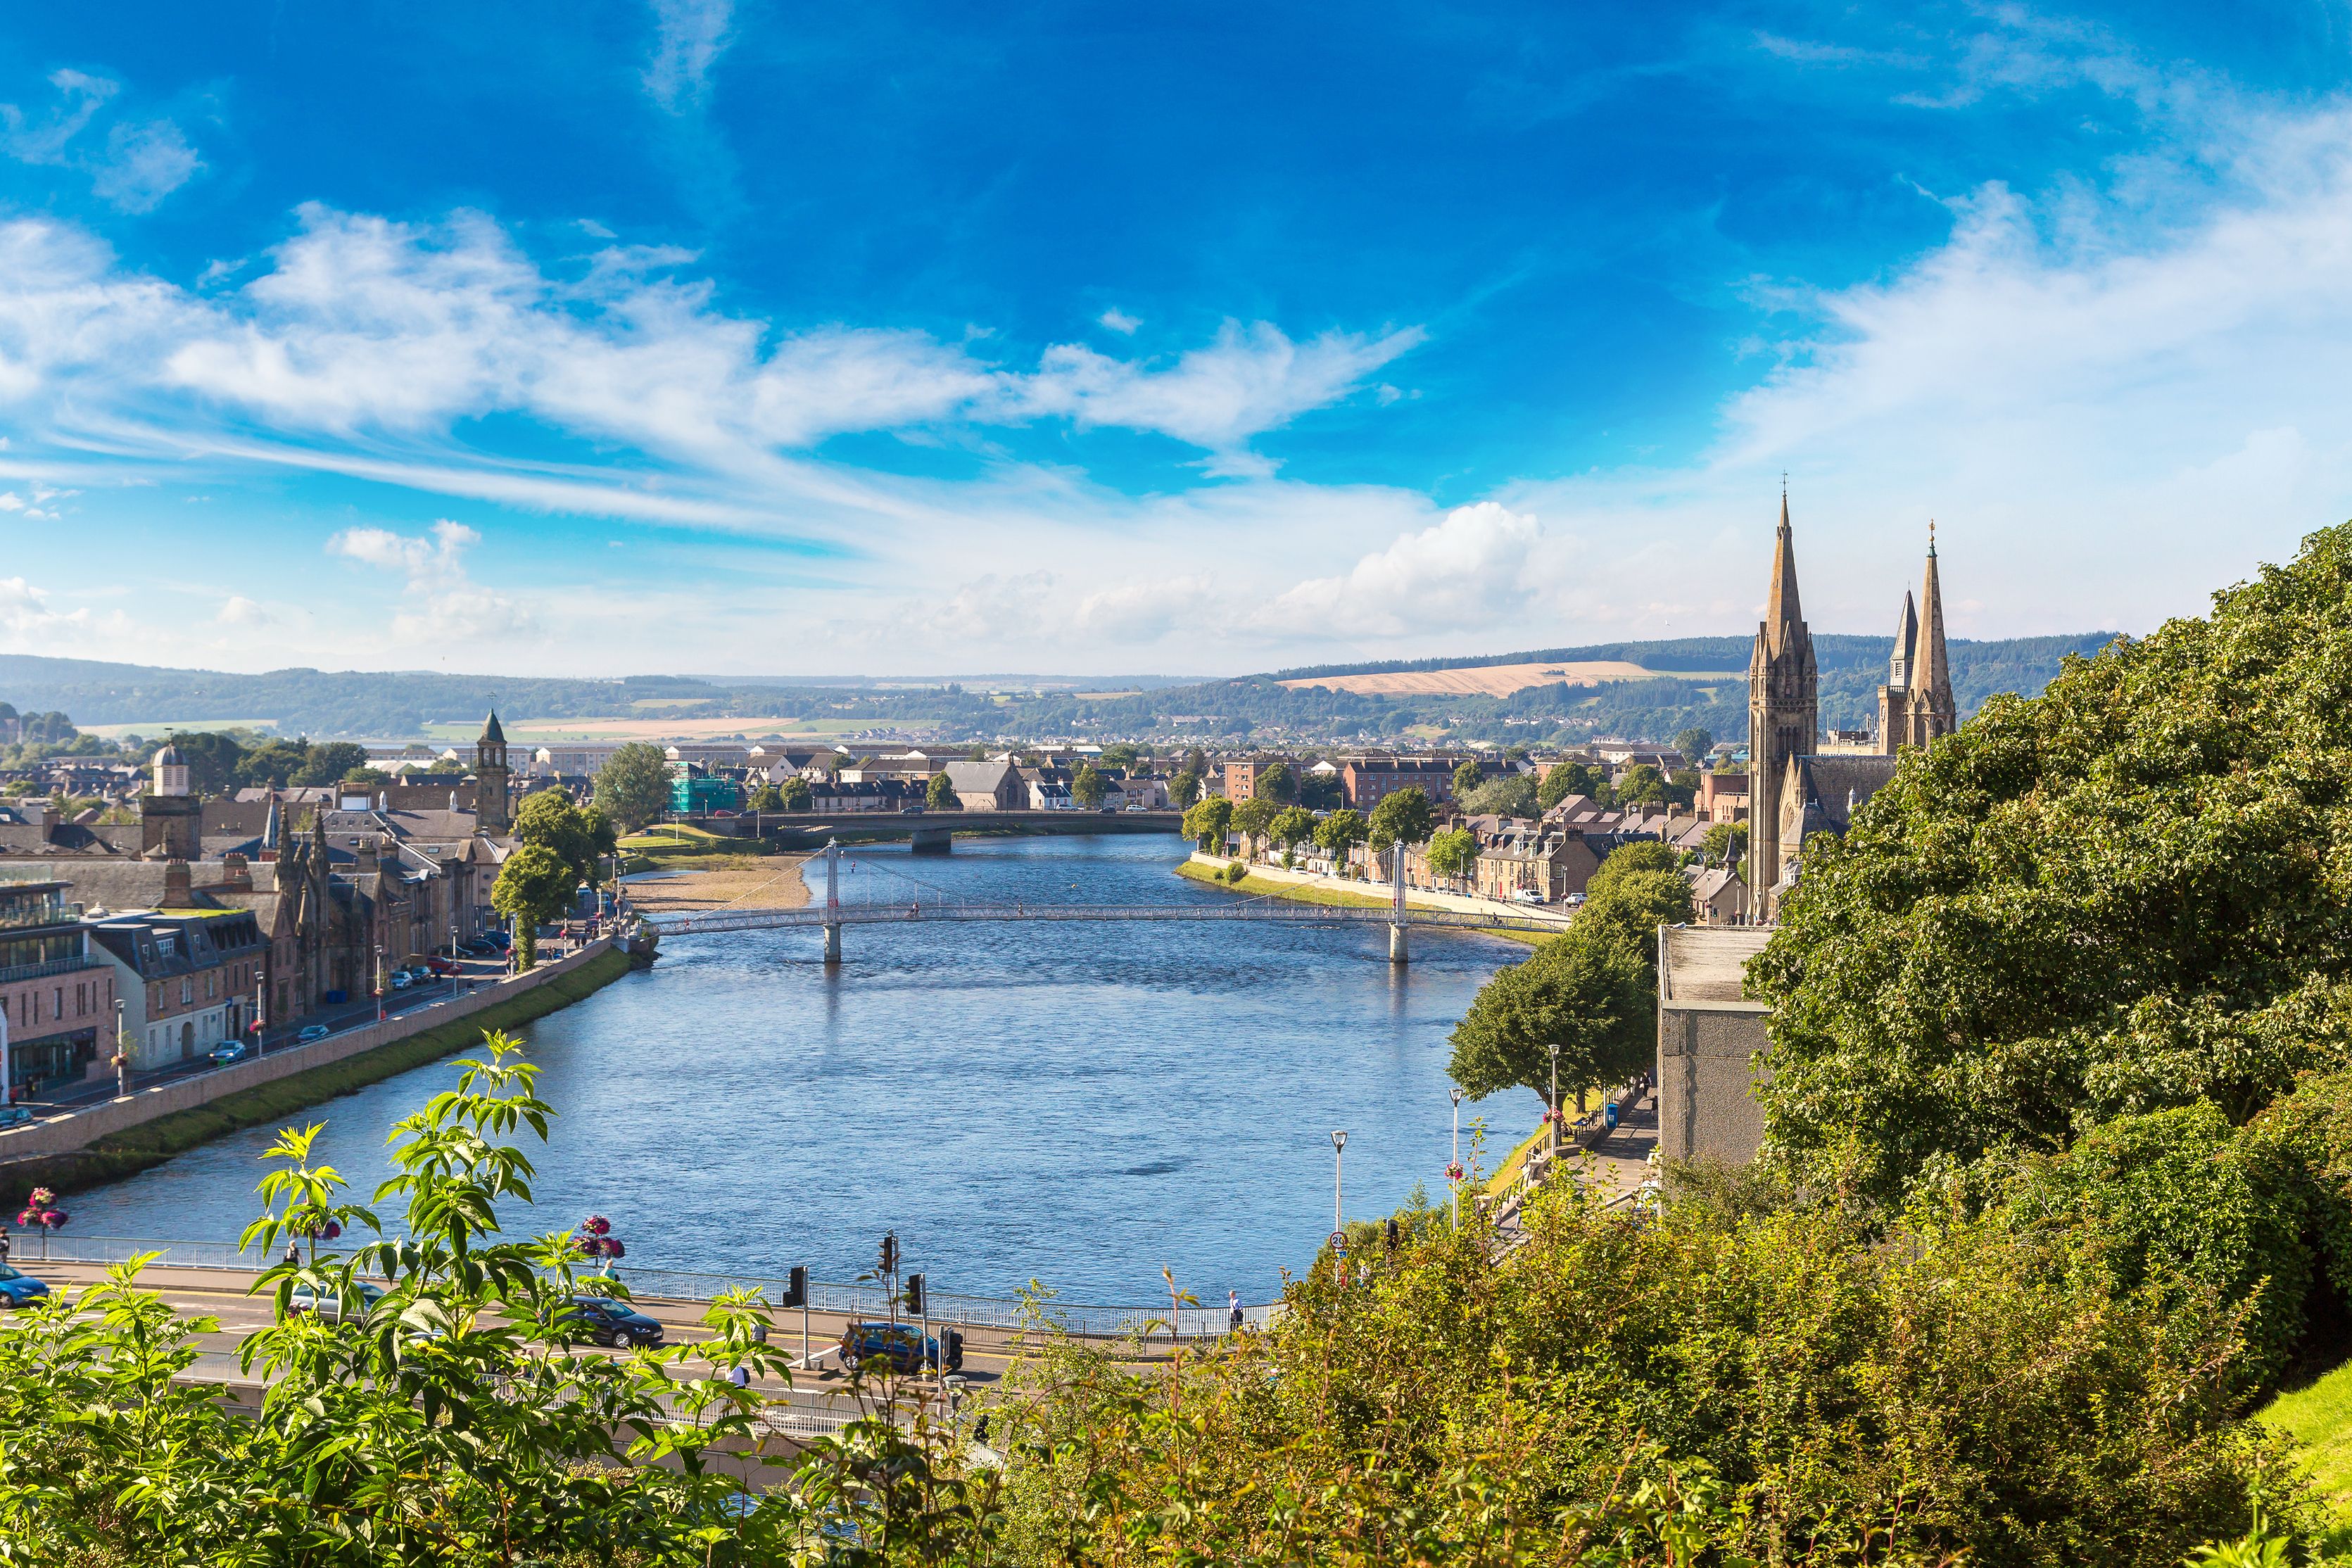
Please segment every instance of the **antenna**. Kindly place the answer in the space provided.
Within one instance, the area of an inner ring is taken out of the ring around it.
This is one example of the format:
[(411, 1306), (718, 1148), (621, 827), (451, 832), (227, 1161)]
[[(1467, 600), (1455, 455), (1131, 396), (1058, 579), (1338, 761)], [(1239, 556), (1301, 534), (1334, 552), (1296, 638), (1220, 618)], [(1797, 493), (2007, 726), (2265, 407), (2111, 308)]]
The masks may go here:
[(1928, 553), (1932, 556), (1936, 553), (1936, 520), (1931, 517), (1929, 526)]

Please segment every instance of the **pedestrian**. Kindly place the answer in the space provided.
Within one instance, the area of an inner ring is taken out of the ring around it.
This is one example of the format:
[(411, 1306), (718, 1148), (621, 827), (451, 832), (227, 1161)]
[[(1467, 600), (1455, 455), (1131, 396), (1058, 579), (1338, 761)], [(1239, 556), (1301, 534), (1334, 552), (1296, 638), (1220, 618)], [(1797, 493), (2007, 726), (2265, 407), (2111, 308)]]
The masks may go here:
[(1244, 1315), (1238, 1294), (1237, 1289), (1229, 1290), (1229, 1311), (1231, 1331), (1237, 1333), (1241, 1331), (1244, 1321)]
[(730, 1370), (729, 1382), (738, 1389), (747, 1388), (750, 1381), (748, 1370), (739, 1363)]
[(300, 1264), (300, 1257), (299, 1242), (289, 1240), (284, 1257), (284, 1264), (289, 1268), (299, 1268)]
[(12, 1243), (12, 1238), (5, 1225), (0, 1225), (0, 1266), (4, 1266), (7, 1263)]

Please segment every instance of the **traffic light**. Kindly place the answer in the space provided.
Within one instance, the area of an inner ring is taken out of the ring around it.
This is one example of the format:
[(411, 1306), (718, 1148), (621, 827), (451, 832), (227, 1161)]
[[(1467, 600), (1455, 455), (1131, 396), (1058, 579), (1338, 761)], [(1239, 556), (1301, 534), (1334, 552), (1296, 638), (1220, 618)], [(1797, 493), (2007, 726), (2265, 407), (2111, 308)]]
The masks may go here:
[(887, 1232), (882, 1241), (879, 1255), (878, 1273), (887, 1276), (896, 1273), (898, 1266), (898, 1245), (894, 1232)]
[(905, 1283), (904, 1300), (906, 1311), (911, 1316), (922, 1316), (925, 1309), (924, 1295), (924, 1276), (919, 1272), (908, 1275)]
[(787, 1287), (781, 1305), (786, 1308), (806, 1307), (809, 1303), (807, 1268), (803, 1266), (794, 1266), (790, 1269)]

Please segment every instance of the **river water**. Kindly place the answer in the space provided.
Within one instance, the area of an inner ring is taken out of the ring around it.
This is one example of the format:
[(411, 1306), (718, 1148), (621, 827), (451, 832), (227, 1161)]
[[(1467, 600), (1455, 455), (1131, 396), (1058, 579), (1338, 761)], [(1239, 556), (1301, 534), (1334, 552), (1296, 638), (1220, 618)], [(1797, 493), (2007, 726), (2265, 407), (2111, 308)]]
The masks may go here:
[[(847, 1280), (869, 1269), (886, 1228), (936, 1290), (1007, 1295), (1035, 1278), (1073, 1301), (1139, 1303), (1164, 1297), (1163, 1265), (1202, 1302), (1268, 1300), (1312, 1255), (1333, 1217), (1331, 1129), (1346, 1128), (1345, 1200), (1350, 1218), (1386, 1215), (1419, 1183), (1438, 1200), (1450, 1150), (1446, 1036), (1484, 979), (1523, 950), (1478, 935), (1417, 931), (1412, 966), (1388, 963), (1385, 928), (1105, 922), (849, 926), (844, 966), (828, 975), (815, 931), (751, 932), (667, 940), (659, 963), (524, 1029), (556, 1121), (548, 1145), (532, 1149), (537, 1211), (504, 1215), (512, 1229), (567, 1229), (593, 1210), (610, 1217), (634, 1264), (771, 1276), (804, 1263), (819, 1279)], [(1199, 902), (1230, 898), (1171, 875), (1186, 847), (1171, 837), (962, 839), (946, 858), (878, 847), (845, 858), (845, 899), (902, 894), (910, 875), (939, 897), (1029, 902)], [(72, 1200), (74, 1235), (230, 1239), (250, 1217), (268, 1130), (253, 1130)], [(386, 1172), (386, 1131), (457, 1078), (443, 1061), (315, 1108), (324, 1157), (368, 1191)], [(1488, 1163), (1538, 1120), (1540, 1100), (1515, 1090), (1464, 1109), (1465, 1151), (1475, 1115), (1495, 1128)]]

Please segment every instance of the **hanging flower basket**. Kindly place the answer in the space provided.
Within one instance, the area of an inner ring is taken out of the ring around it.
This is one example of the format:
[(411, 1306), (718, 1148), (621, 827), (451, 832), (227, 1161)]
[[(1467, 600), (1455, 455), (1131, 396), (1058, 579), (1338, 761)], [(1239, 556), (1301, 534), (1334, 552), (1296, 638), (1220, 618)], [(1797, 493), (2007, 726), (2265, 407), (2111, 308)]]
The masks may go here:
[(1464, 1168), (1457, 1163), (1449, 1164), (1445, 1172), (1446, 1179), (1453, 1184), (1458, 1184), (1465, 1179)]

